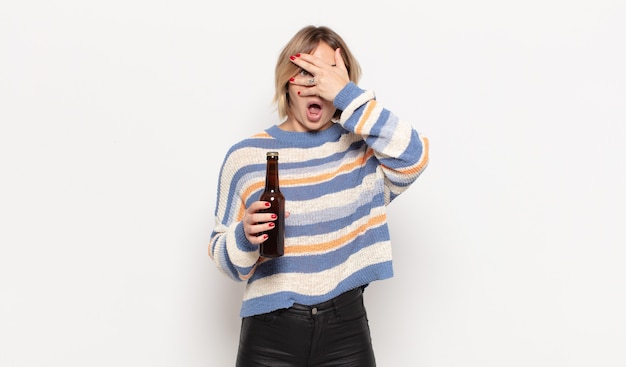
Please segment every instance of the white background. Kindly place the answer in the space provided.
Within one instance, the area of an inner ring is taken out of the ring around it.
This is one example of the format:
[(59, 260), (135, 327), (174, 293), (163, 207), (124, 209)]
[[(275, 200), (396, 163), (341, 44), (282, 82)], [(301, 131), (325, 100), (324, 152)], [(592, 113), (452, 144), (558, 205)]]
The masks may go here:
[(252, 1), (214, 2), (190, 0), (28, 1), (3, 1), (0, 7), (0, 366), (73, 366), (232, 366), (236, 355), (242, 286), (221, 275), (207, 255), (219, 167), (229, 145), (278, 121), (271, 102), (274, 64), (281, 48), (304, 24), (329, 25), (343, 36), (365, 69), (361, 87), (375, 89), (379, 101), (431, 139), (431, 162), (419, 181), (389, 207), (396, 277), (370, 286), (365, 296), (379, 365), (435, 367), (626, 366), (626, 147), (626, 5), (624, 1), (487, 1)]

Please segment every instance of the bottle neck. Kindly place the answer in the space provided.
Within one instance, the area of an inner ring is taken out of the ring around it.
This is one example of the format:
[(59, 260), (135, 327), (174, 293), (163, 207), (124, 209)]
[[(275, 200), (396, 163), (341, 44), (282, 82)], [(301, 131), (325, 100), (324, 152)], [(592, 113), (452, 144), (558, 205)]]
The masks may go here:
[(278, 157), (267, 157), (266, 177), (265, 190), (279, 191), (279, 185), (278, 162)]

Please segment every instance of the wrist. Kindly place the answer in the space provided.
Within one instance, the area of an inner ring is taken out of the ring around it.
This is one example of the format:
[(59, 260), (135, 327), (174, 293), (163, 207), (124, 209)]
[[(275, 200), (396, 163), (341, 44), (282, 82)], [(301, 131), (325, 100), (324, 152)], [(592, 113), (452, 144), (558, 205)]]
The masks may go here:
[(340, 110), (345, 110), (354, 99), (363, 92), (354, 82), (350, 81), (341, 89), (335, 97), (333, 103), (336, 108)]

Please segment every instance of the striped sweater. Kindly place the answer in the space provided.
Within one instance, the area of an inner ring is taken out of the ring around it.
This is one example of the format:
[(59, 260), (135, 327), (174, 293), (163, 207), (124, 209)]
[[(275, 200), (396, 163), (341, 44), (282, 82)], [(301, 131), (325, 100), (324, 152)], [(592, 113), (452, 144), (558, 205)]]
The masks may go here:
[[(236, 280), (247, 282), (240, 312), (241, 318), (289, 307), (294, 303), (315, 304), (328, 300), (350, 289), (393, 276), (390, 239), (386, 218), (386, 206), (416, 180), (428, 163), (428, 140), (377, 102), (373, 92), (360, 89), (355, 83), (349, 83), (335, 98), (334, 104), (342, 113), (340, 119), (328, 129), (315, 132), (299, 132), (283, 131), (277, 125), (236, 144), (226, 153), (219, 177), (214, 227), (209, 244), (209, 255), (223, 273)], [(241, 221), (246, 207), (258, 199), (264, 188), (267, 151), (279, 151), (279, 185), (285, 199), (285, 210), (291, 213), (285, 221), (285, 255), (271, 260), (259, 258), (259, 247), (247, 242)]]

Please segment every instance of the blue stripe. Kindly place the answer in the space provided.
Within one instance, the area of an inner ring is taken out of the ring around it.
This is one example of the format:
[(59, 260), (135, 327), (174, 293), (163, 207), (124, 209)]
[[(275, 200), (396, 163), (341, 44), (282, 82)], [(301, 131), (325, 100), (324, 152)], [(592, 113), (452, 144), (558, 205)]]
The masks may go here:
[(244, 301), (239, 316), (244, 317), (269, 312), (278, 309), (282, 309), (290, 307), (295, 303), (310, 305), (316, 304), (327, 301), (345, 292), (360, 286), (366, 285), (374, 281), (391, 278), (393, 275), (393, 269), (390, 261), (387, 261), (371, 265), (353, 273), (340, 282), (337, 287), (328, 293), (321, 295), (313, 296), (300, 294), (292, 292), (281, 292), (273, 293)]
[(389, 241), (388, 229), (386, 223), (370, 229), (362, 235), (358, 237), (353, 241), (329, 253), (310, 255), (288, 255), (265, 262), (259, 265), (254, 274), (250, 279), (250, 282), (278, 273), (316, 273), (333, 268), (344, 263), (348, 257), (370, 246), (383, 242)]
[[(355, 167), (352, 171), (346, 172), (336, 176), (329, 181), (295, 187), (280, 187), (286, 198), (296, 201), (305, 200), (309, 200), (326, 195), (343, 191), (347, 191), (355, 188), (362, 184), (364, 178), (368, 175), (376, 172), (378, 165), (375, 157), (371, 157), (366, 161), (364, 166)], [(354, 170), (359, 170), (359, 175), (354, 175)]]
[[(346, 173), (336, 176), (332, 180), (309, 185), (304, 185), (297, 187), (281, 187), (281, 192), (283, 192), (284, 196), (290, 200), (297, 201), (303, 201), (310, 200), (321, 197), (325, 195), (332, 194), (339, 192), (350, 190), (361, 184), (364, 176), (356, 176), (350, 172), (346, 172)], [(363, 172), (364, 175), (371, 173), (371, 172)]]
[(407, 148), (400, 156), (395, 159), (393, 158), (381, 159), (381, 163), (390, 168), (395, 169), (400, 169), (410, 167), (418, 163), (422, 155), (423, 147), (422, 143), (417, 133), (413, 131), (410, 138), (410, 142)]
[(362, 105), (353, 112), (353, 113), (344, 124), (345, 128), (350, 131), (354, 131), (356, 126), (360, 120), (364, 112), (364, 106), (366, 106), (367, 105)]
[[(311, 168), (315, 168), (316, 171), (329, 170), (329, 167), (339, 166), (359, 158), (363, 149), (367, 148), (363, 140), (359, 140), (352, 143), (341, 151), (325, 157), (305, 160), (306, 161), (284, 163), (280, 163), (280, 169), (289, 171), (293, 169), (296, 173), (300, 171), (310, 172)], [(292, 172), (290, 175), (294, 175)]]
[[(358, 198), (343, 207), (330, 207), (316, 212), (304, 213), (287, 219), (286, 236), (291, 237), (309, 236), (336, 232), (346, 227), (350, 224), (362, 218), (366, 218), (370, 215), (372, 208), (380, 207), (380, 203), (384, 203), (384, 192), (381, 192), (374, 196), (363, 194)], [(309, 223), (296, 226), (287, 225), (293, 220), (294, 223)], [(299, 218), (307, 218), (307, 220)], [(346, 213), (349, 215), (347, 218)]]
[[(397, 118), (391, 118), (395, 117), (387, 110), (383, 108), (377, 120), (374, 124), (371, 129), (368, 133), (369, 136), (373, 136), (377, 137), (383, 135), (381, 131), (389, 131), (393, 132), (397, 125)], [(387, 126), (388, 123), (392, 123), (393, 127), (390, 131), (391, 126)]]
[[(361, 150), (365, 143), (364, 141), (358, 141), (351, 144), (346, 151), (339, 152), (327, 157), (299, 162), (285, 163), (280, 164), (279, 169), (283, 172), (281, 176), (293, 176), (292, 169), (301, 170), (305, 172), (310, 172), (312, 166), (317, 171), (324, 168), (324, 166), (338, 166), (345, 163), (346, 157), (351, 158), (349, 161), (356, 159), (361, 154)], [(342, 190), (349, 189), (351, 184), (345, 177), (350, 177), (350, 172), (337, 176), (330, 182), (326, 182), (321, 185), (319, 183), (307, 186), (302, 186), (292, 189), (288, 187), (280, 187), (283, 194), (291, 200), (309, 200), (332, 192), (327, 184), (338, 190)], [(259, 164), (245, 164), (238, 169), (234, 174), (228, 188), (228, 192), (243, 192), (238, 186), (242, 184), (248, 184), (253, 177), (257, 176), (258, 180), (264, 180), (266, 165), (264, 162)], [(239, 198), (233, 195), (228, 195), (225, 207), (224, 219), (223, 224), (227, 224), (232, 219), (231, 215), (239, 213), (231, 213), (230, 211), (233, 207), (232, 201)], [(246, 208), (253, 202), (258, 200), (263, 189), (251, 193), (250, 197), (246, 198)], [(221, 194), (219, 186), (218, 188), (217, 199), (219, 200)], [(271, 148), (277, 150), (284, 146)], [(216, 205), (215, 215), (217, 215), (218, 209)], [(220, 182), (223, 173), (224, 172), (220, 172)], [(305, 193), (306, 195), (300, 195), (297, 193)], [(229, 160), (229, 154), (225, 160)], [(266, 142), (271, 139), (265, 139)]]
[(380, 119), (373, 125), (372, 130), (369, 134), (366, 139), (367, 144), (377, 151), (384, 151), (392, 140), (388, 138), (393, 134), (397, 127), (399, 120), (395, 117), (384, 110), (381, 114), (380, 118), (385, 117), (389, 120), (382, 120)]
[[(280, 189), (286, 200), (293, 201), (305, 201), (344, 191), (349, 191), (362, 184), (367, 175), (375, 173), (378, 166), (376, 158), (372, 157), (366, 161), (364, 166), (356, 167), (353, 169), (361, 171), (359, 175), (354, 175), (352, 170), (336, 176), (329, 181), (317, 182), (309, 185), (289, 186), (281, 185)], [(264, 188), (260, 188), (250, 194), (245, 203), (246, 207), (250, 206), (253, 202), (258, 200)], [(262, 172), (258, 173), (264, 175), (265, 166)], [(229, 205), (233, 198), (229, 198), (228, 201)]]

